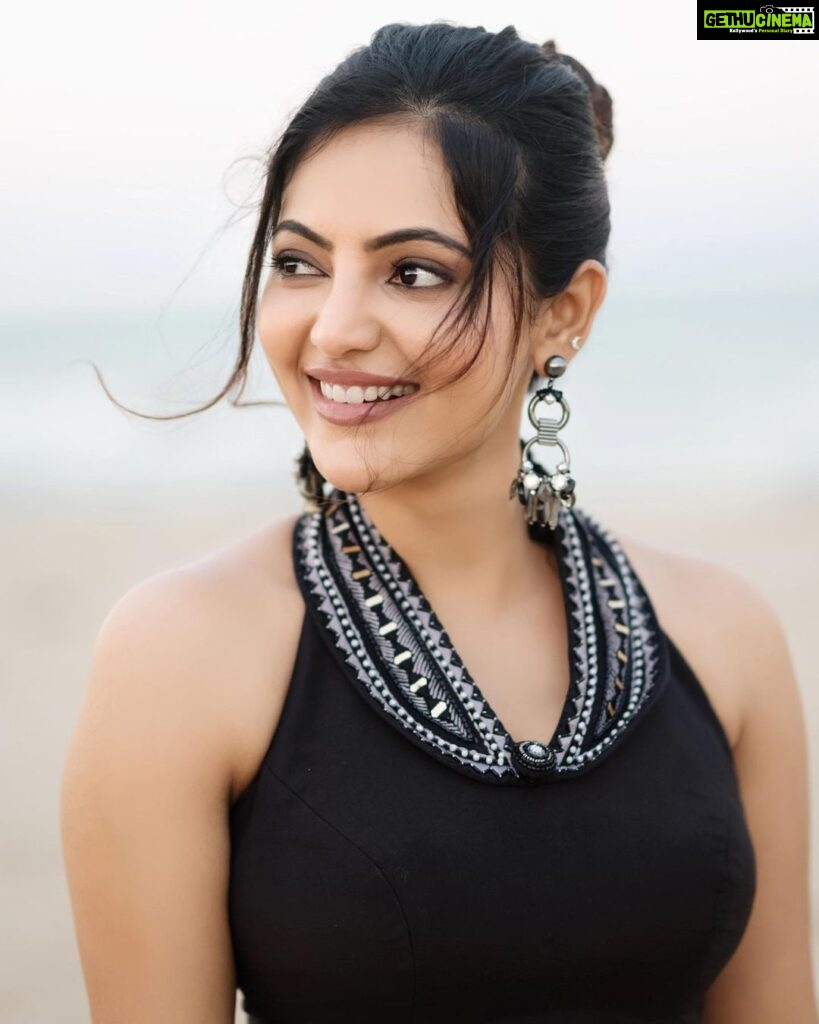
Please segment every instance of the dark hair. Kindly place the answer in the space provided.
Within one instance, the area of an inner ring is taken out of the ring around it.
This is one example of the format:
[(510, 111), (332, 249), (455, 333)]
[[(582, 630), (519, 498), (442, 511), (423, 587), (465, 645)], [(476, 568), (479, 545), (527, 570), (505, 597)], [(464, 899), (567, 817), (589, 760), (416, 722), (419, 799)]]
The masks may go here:
[[(596, 259), (606, 268), (606, 250), (610, 232), (610, 209), (603, 165), (613, 142), (611, 97), (576, 59), (558, 52), (552, 39), (541, 45), (522, 40), (511, 24), (494, 34), (482, 26), (466, 27), (439, 21), (421, 25), (391, 23), (375, 31), (368, 45), (357, 48), (318, 84), (264, 156), (263, 191), (241, 291), (239, 353), (228, 381), (211, 401), (189, 412), (161, 418), (177, 419), (210, 408), (238, 384), (234, 405), (281, 403), (240, 403), (254, 339), (259, 285), (271, 234), (279, 217), (283, 193), (299, 162), (320, 149), (346, 127), (367, 122), (419, 127), (438, 146), (451, 177), (455, 204), (470, 242), (471, 270), (469, 279), (434, 335), (451, 316), (458, 329), (440, 357), (452, 350), (475, 324), (484, 296), (489, 304), (476, 349), (453, 376), (430, 391), (460, 379), (471, 368), (485, 343), (492, 297), (491, 271), (497, 267), (510, 285), (514, 311), (514, 347), (517, 352), (523, 320), (542, 299), (560, 294), (584, 259)], [(420, 363), (401, 369), (401, 376), (413, 376)], [(425, 369), (434, 362), (428, 347), (422, 354)], [(539, 378), (534, 371), (527, 390), (533, 391)]]

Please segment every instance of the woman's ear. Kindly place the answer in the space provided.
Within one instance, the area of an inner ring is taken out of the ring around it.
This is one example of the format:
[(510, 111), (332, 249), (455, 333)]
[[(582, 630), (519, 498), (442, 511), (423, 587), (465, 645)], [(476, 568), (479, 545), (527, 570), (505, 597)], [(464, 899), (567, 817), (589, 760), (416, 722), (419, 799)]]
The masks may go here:
[[(603, 301), (607, 291), (607, 273), (599, 260), (587, 259), (577, 268), (570, 282), (559, 295), (544, 301), (541, 312), (532, 326), (532, 358), (535, 371), (542, 376), (545, 361), (552, 355), (559, 354), (569, 362), (590, 335), (596, 313)], [(578, 338), (577, 349), (571, 344), (574, 338)]]

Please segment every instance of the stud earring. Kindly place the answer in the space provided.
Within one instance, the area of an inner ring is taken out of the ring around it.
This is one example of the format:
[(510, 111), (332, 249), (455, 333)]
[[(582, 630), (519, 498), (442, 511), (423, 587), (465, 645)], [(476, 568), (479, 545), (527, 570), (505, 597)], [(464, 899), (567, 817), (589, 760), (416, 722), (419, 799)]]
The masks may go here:
[(572, 338), (570, 343), (572, 348), (576, 351), (578, 351), (580, 347), (582, 340), (581, 336), (576, 336)]
[[(570, 457), (567, 447), (557, 434), (568, 422), (570, 410), (562, 392), (553, 387), (554, 380), (563, 374), (567, 366), (566, 358), (554, 354), (545, 362), (544, 373), (549, 378), (546, 385), (535, 393), (529, 403), (528, 416), (537, 433), (523, 445), (518, 473), (510, 485), (509, 498), (517, 497), (526, 510), (525, 516), (528, 524), (539, 524), (554, 530), (557, 525), (560, 505), (571, 509), (575, 503), (575, 481), (570, 474)], [(559, 447), (563, 457), (552, 474), (529, 458), (530, 449), (536, 444)], [(535, 416), (536, 407), (541, 400), (550, 406), (556, 402), (562, 407), (559, 421)]]

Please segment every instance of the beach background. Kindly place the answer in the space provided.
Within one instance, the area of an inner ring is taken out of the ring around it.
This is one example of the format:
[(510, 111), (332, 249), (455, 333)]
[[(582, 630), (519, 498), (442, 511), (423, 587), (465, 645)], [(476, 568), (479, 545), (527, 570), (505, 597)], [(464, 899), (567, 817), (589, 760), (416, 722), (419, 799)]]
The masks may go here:
[[(500, 18), (489, 3), (417, 4), (407, 19), (403, 5), (362, 3), (354, 9), (270, 10), (269, 5), (149, 4), (128, 15), (96, 2), (69, 9), (52, 3), (16, 12), (0, 44), (0, 129), (5, 140), (0, 208), (6, 243), (0, 251), (0, 793), (4, 826), (0, 832), (0, 1022), (78, 1024), (89, 1019), (61, 858), (57, 815), (61, 773), (98, 629), (111, 606), (139, 580), (200, 557), (301, 506), (291, 474), (301, 438), (287, 408), (219, 406), (201, 415), (164, 423), (129, 417), (107, 399), (87, 361), (96, 361), (118, 400), (153, 416), (183, 412), (213, 397), (229, 373), (238, 340), (238, 297), (250, 235), (257, 157), (321, 75), (386, 21), (447, 19), (497, 30), (512, 22), (527, 39), (546, 40), (582, 60), (615, 97), (615, 143), (608, 165), (613, 215), (608, 297), (564, 384), (573, 414), (565, 432), (581, 505), (612, 529), (678, 552), (719, 562), (743, 575), (776, 607), (788, 635), (811, 741), (814, 964), (819, 968), (817, 761), (819, 754), (819, 672), (815, 644), (819, 566), (819, 373), (817, 264), (819, 141), (808, 114), (819, 83), (814, 44), (791, 41), (697, 42), (694, 9), (680, 12), (634, 2), (625, 16), (610, 4), (552, 5), (536, 17), (521, 5)], [(273, 377), (256, 351), (244, 401), (280, 400)]]

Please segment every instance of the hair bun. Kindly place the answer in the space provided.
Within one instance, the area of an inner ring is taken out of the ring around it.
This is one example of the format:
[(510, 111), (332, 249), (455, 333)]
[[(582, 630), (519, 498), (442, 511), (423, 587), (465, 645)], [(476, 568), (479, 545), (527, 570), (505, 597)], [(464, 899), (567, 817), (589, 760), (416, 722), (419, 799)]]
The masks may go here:
[(613, 106), (611, 97), (607, 89), (596, 81), (584, 65), (569, 55), (558, 51), (554, 40), (550, 39), (542, 44), (542, 48), (548, 59), (556, 60), (570, 67), (581, 79), (589, 90), (600, 154), (603, 161), (607, 158), (613, 143)]

